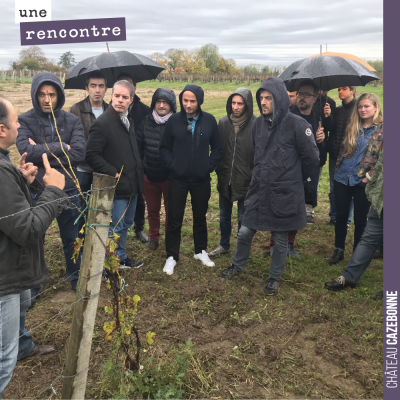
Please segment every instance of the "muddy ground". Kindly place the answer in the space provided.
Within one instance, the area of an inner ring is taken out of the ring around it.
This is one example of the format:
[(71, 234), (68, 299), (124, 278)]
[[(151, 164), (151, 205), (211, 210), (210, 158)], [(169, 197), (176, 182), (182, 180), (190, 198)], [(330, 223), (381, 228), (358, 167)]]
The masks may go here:
[[(334, 250), (334, 229), (326, 226), (328, 219), (328, 175), (325, 167), (320, 188), (319, 205), (316, 210), (315, 223), (306, 227), (296, 238), (296, 249), (302, 255), (299, 260), (288, 259), (278, 296), (266, 297), (262, 290), (268, 274), (269, 256), (269, 232), (258, 232), (254, 238), (252, 252), (245, 273), (230, 281), (219, 279), (217, 273), (231, 264), (236, 234), (232, 237), (230, 254), (218, 257), (214, 268), (203, 267), (193, 256), (191, 205), (189, 198), (182, 232), (181, 259), (171, 277), (162, 272), (165, 260), (164, 234), (157, 251), (151, 252), (129, 232), (127, 243), (128, 254), (145, 262), (140, 269), (123, 272), (128, 292), (140, 295), (141, 301), (136, 322), (143, 344), (148, 331), (156, 332), (156, 342), (150, 349), (144, 344), (141, 356), (144, 361), (150, 354), (155, 357), (163, 373), (174, 383), (175, 378), (168, 369), (181, 345), (190, 339), (195, 347), (196, 363), (189, 364), (182, 398), (266, 398), (328, 399), (342, 398), (363, 399), (382, 398), (382, 302), (373, 301), (373, 297), (382, 287), (382, 260), (373, 261), (357, 289), (334, 293), (324, 290), (323, 283), (339, 276), (351, 256), (353, 225), (349, 230), (345, 260), (336, 266), (330, 266), (324, 261)], [(45, 285), (36, 306), (28, 313), (26, 326), (31, 329), (36, 344), (53, 344), (58, 351), (48, 356), (18, 362), (12, 379), (2, 398), (60, 398), (63, 368), (71, 321), (72, 307), (48, 323), (33, 329), (75, 301), (75, 293), (68, 289), (68, 282), (56, 283), (65, 278), (64, 260), (57, 225), (53, 223), (46, 236), (46, 258), (52, 281)], [(110, 319), (103, 311), (110, 296), (103, 281), (94, 335), (85, 398), (98, 398), (103, 377), (103, 365), (109, 358), (115, 344), (104, 340), (103, 322)], [(219, 243), (219, 220), (216, 178), (213, 173), (212, 194), (207, 217), (209, 229), (209, 251)], [(20, 113), (31, 107), (28, 84), (15, 85), (0, 83), (0, 92), (11, 100)], [(206, 93), (206, 98), (214, 98), (203, 106), (208, 111), (222, 110), (229, 92)], [(121, 377), (121, 385), (116, 386), (106, 380), (103, 398), (122, 395), (121, 388), (125, 381)], [(84, 97), (83, 91), (67, 91), (65, 110)], [(138, 95), (149, 105), (153, 89), (138, 87)], [(147, 399), (146, 394), (132, 390), (130, 397)], [(15, 163), (19, 157), (14, 147), (11, 155)], [(234, 222), (233, 233), (238, 230)]]

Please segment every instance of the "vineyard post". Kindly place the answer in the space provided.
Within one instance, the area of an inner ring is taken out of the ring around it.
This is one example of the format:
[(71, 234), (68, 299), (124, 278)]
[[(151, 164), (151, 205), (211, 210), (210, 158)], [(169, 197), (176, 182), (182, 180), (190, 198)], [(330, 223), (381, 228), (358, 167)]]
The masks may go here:
[(116, 179), (111, 176), (94, 173), (93, 178), (92, 191), (90, 197), (88, 217), (86, 225), (84, 247), (76, 298), (83, 297), (83, 300), (76, 303), (74, 308), (65, 368), (62, 392), (62, 399), (84, 399), (90, 358), (92, 340), (101, 282), (101, 276), (105, 255), (105, 245), (107, 240), (115, 189)]

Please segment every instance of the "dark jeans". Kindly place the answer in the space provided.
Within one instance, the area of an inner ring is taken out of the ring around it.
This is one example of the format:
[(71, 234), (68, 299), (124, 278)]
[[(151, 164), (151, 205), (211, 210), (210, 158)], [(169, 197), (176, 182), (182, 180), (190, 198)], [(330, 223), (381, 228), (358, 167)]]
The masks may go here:
[(370, 264), (377, 249), (381, 247), (383, 242), (383, 216), (381, 219), (375, 210), (371, 208), (368, 215), (368, 221), (361, 239), (356, 248), (345, 270), (342, 275), (346, 278), (345, 279), (353, 283), (358, 284), (361, 277)]
[[(288, 231), (284, 231), (280, 232), (272, 232), (272, 234), (275, 244), (274, 250), (269, 271), (269, 278), (278, 281), (280, 281), (281, 276), (284, 271), (287, 259), (288, 239)], [(250, 255), (252, 240), (257, 231), (242, 225), (238, 235), (237, 243), (233, 258), (232, 264), (242, 273), (244, 270)]]
[(207, 249), (207, 226), (206, 215), (208, 208), (208, 203), (211, 193), (211, 189), (210, 180), (199, 182), (188, 182), (171, 178), (169, 181), (168, 192), (168, 224), (166, 236), (166, 247), (167, 257), (173, 257), (175, 261), (179, 261), (179, 254), (181, 238), (181, 229), (183, 221), (188, 193), (190, 193), (192, 206), (193, 220), (193, 236), (195, 248), (195, 254), (201, 253), (202, 251)]
[[(219, 197), (220, 219), (220, 223), (221, 237), (220, 244), (224, 249), (229, 250), (230, 246), (230, 239), (232, 228), (232, 214), (233, 202), (226, 198), (220, 194)], [(241, 224), (245, 210), (244, 205), (244, 199), (237, 201), (238, 232), (240, 230)]]
[[(76, 287), (79, 277), (79, 273), (81, 262), (81, 256), (79, 256), (75, 264), (71, 258), (73, 253), (73, 244), (78, 236), (79, 228), (79, 222), (74, 224), (80, 214), (76, 207), (71, 204), (70, 208), (62, 211), (60, 215), (57, 217), (57, 221), (63, 245), (63, 249), (66, 265), (66, 275), (72, 287)], [(75, 196), (69, 200), (79, 207), (80, 203), (80, 195), (77, 190), (74, 190), (67, 192), (68, 197)], [(40, 292), (40, 286), (31, 289), (31, 296), (34, 297)], [(34, 205), (40, 196), (35, 194), (32, 197)], [(44, 242), (45, 235), (44, 234), (43, 240)]]
[(146, 209), (145, 203), (145, 199), (142, 191), (139, 191), (137, 198), (136, 211), (134, 219), (134, 229), (136, 233), (140, 232), (144, 230), (145, 218), (145, 207)]
[(354, 199), (354, 223), (355, 227), (353, 252), (357, 246), (363, 234), (367, 221), (367, 217), (371, 204), (366, 197), (365, 190), (366, 183), (362, 182), (354, 186), (345, 185), (334, 180), (334, 189), (336, 208), (335, 240), (335, 248), (342, 250), (345, 250), (345, 243), (347, 232), (347, 221), (350, 210), (352, 199)]
[[(329, 215), (330, 219), (336, 221), (336, 207), (334, 191), (334, 179), (336, 163), (337, 159), (335, 159), (330, 156), (329, 157), (329, 173), (330, 189), (329, 196), (330, 206)], [(350, 210), (348, 217), (348, 223), (352, 223), (351, 222), (353, 218), (354, 202), (352, 198)]]

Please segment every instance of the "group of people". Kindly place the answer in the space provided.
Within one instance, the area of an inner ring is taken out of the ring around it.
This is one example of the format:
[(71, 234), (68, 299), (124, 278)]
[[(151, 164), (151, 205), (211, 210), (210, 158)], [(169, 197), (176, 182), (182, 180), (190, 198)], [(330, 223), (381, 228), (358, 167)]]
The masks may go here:
[[(93, 172), (117, 177), (110, 229), (120, 236), (117, 251), (121, 268), (138, 268), (144, 263), (127, 254), (126, 243), (128, 229), (134, 224), (136, 235), (152, 252), (159, 248), (162, 200), (165, 208), (165, 243), (167, 257), (162, 271), (172, 275), (179, 260), (181, 232), (188, 196), (190, 192), (193, 222), (194, 258), (209, 267), (214, 266), (213, 258), (230, 251), (233, 203), (237, 202), (238, 235), (231, 265), (218, 274), (221, 279), (231, 279), (244, 272), (251, 250), (252, 239), (257, 231), (271, 231), (269, 276), (264, 288), (266, 295), (276, 294), (288, 257), (301, 257), (294, 248), (297, 231), (314, 222), (313, 212), (317, 205), (319, 181), (329, 153), (330, 199), (329, 224), (335, 226), (334, 254), (327, 262), (334, 265), (343, 259), (348, 225), (354, 212), (354, 253), (341, 277), (325, 283), (325, 288), (336, 291), (355, 286), (382, 244), (383, 236), (383, 116), (377, 95), (366, 93), (356, 99), (354, 86), (338, 88), (342, 103), (339, 107), (309, 79), (302, 82), (297, 92), (289, 93), (280, 78), (271, 78), (262, 83), (255, 96), (260, 116), (254, 116), (252, 92), (241, 87), (228, 96), (225, 116), (217, 122), (212, 115), (202, 110), (204, 92), (199, 86), (188, 84), (179, 95), (179, 112), (174, 91), (164, 88), (156, 89), (149, 108), (137, 97), (134, 77), (123, 73), (113, 85), (110, 105), (104, 101), (108, 84), (100, 70), (87, 75), (86, 86), (87, 97), (72, 106), (69, 112), (64, 111), (65, 95), (62, 83), (54, 74), (43, 72), (33, 78), (31, 92), (33, 108), (18, 116), (10, 102), (0, 97), (0, 184), (4, 192), (3, 206), (0, 212), (0, 257), (5, 260), (0, 267), (1, 356), (0, 395), (10, 379), (17, 360), (54, 351), (51, 346), (35, 346), (24, 325), (27, 310), (48, 277), (43, 248), (44, 235), (52, 220), (57, 217), (66, 263), (66, 273), (72, 290), (76, 290), (81, 260), (72, 261), (72, 246), (82, 226), (79, 209), (85, 207), (69, 172), (70, 163), (75, 170), (82, 192), (90, 192)], [(218, 178), (221, 240), (217, 247), (208, 253), (206, 216), (211, 193), (211, 176), (214, 170)], [(9, 148), (15, 141), (21, 156), (19, 167), (13, 166), (7, 158)], [(148, 215), (149, 237), (143, 231), (146, 205)]]

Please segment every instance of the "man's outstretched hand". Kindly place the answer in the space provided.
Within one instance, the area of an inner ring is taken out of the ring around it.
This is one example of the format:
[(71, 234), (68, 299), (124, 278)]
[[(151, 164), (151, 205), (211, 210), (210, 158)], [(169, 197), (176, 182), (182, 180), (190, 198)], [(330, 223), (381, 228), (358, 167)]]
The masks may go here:
[(18, 167), (20, 171), (24, 176), (27, 180), (30, 185), (33, 181), (34, 181), (38, 171), (38, 168), (31, 163), (25, 163), (25, 160), (27, 156), (27, 155), (26, 151), (21, 157), (19, 162), (19, 166)]
[(57, 171), (58, 170), (52, 169), (50, 165), (46, 154), (44, 153), (42, 156), (43, 162), (46, 172), (43, 178), (43, 183), (44, 181), (45, 186), (55, 186), (62, 190), (64, 189), (65, 185), (65, 176)]

